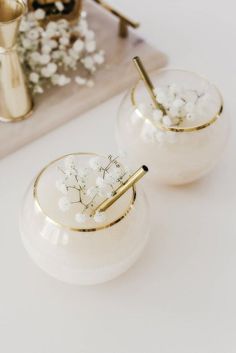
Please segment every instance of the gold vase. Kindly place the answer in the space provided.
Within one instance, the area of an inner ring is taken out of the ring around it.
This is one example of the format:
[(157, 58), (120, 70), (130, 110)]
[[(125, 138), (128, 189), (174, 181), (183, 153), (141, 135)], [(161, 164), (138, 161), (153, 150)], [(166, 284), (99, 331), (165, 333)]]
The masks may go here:
[(22, 120), (28, 117), (32, 111), (33, 103), (32, 98), (27, 87), (26, 80), (21, 66), (16, 48), (16, 44), (20, 21), (26, 10), (26, 5), (23, 0), (0, 0), (0, 121), (11, 122)]

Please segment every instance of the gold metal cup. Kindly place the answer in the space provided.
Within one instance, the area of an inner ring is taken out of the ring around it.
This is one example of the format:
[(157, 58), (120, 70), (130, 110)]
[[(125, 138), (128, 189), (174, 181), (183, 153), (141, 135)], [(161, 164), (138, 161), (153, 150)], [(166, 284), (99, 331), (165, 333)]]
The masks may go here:
[(30, 114), (32, 112), (33, 102), (27, 86), (26, 81), (19, 59), (16, 47), (16, 44), (20, 21), (26, 10), (26, 3), (22, 0), (1, 0), (0, 3), (0, 121), (7, 122), (15, 122), (27, 118)]

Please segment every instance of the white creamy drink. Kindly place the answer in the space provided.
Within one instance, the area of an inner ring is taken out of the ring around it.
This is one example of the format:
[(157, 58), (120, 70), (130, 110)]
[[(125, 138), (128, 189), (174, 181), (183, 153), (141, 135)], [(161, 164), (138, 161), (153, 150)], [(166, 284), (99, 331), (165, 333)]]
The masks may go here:
[(106, 199), (112, 196), (115, 190), (129, 178), (129, 171), (119, 162), (118, 158), (110, 156), (106, 157), (83, 153), (79, 153), (62, 157), (53, 162), (43, 169), (31, 186), (26, 194), (25, 201), (22, 209), (20, 227), (24, 244), (31, 257), (40, 267), (51, 275), (63, 281), (77, 284), (86, 285), (94, 284), (112, 279), (127, 270), (136, 260), (142, 251), (147, 240), (149, 227), (147, 202), (142, 192), (137, 186), (130, 189), (110, 207), (104, 212), (95, 211), (99, 204)]
[(154, 181), (175, 185), (188, 183), (198, 179), (203, 176), (215, 165), (222, 153), (228, 136), (228, 118), (225, 114), (222, 97), (216, 87), (203, 78), (193, 73), (180, 70), (161, 70), (151, 75), (156, 88), (155, 93), (160, 109), (154, 108), (144, 85), (141, 79), (124, 98), (119, 110), (117, 126), (117, 139), (120, 149), (127, 158), (130, 165), (146, 163), (150, 171), (149, 175)]

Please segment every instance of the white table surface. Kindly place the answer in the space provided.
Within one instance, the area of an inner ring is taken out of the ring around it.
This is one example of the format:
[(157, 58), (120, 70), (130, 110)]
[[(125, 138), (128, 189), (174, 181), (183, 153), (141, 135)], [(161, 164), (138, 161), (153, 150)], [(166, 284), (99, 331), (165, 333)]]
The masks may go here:
[(45, 164), (56, 157), (68, 152), (83, 151), (114, 152), (116, 147), (113, 135), (116, 110), (121, 97), (116, 97), (102, 105), (20, 150), (0, 162), (0, 214), (1, 218), (0, 275), (0, 353), (7, 353), (232, 353), (236, 352), (236, 168), (235, 152), (236, 148), (235, 96), (236, 74), (236, 26), (235, 15), (236, 5), (234, 0), (147, 0), (138, 2), (134, 0), (112, 0), (116, 5), (142, 22), (141, 33), (160, 49), (169, 55), (171, 66), (185, 68), (202, 73), (217, 84), (224, 94), (226, 106), (232, 118), (231, 138), (225, 156), (219, 165), (209, 176), (194, 184), (178, 188), (146, 186), (152, 210), (152, 226), (151, 239), (140, 261), (123, 276), (107, 284), (85, 288), (67, 285), (50, 278), (31, 262), (21, 243), (18, 227), (18, 214), (24, 192), (30, 181)]

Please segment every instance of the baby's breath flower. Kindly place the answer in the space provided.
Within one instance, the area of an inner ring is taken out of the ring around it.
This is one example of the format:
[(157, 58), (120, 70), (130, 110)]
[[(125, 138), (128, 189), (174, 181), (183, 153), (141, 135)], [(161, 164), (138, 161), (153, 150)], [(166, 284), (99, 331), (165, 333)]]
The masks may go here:
[[(80, 165), (74, 155), (70, 155), (65, 157), (63, 165), (57, 168), (60, 172), (60, 177), (56, 180), (55, 185), (58, 191), (64, 194), (64, 196), (58, 199), (58, 207), (62, 212), (66, 212), (69, 210), (77, 223), (85, 223), (89, 220), (99, 223), (105, 222), (106, 217), (106, 212), (100, 212), (96, 211), (99, 205), (103, 200), (112, 196), (117, 187), (121, 185), (122, 182), (128, 179), (129, 171), (121, 165), (117, 157), (110, 155), (107, 157), (101, 157), (99, 156), (91, 158), (84, 164)], [(91, 164), (97, 168), (91, 168)]]
[(30, 25), (26, 20), (22, 20), (20, 24), (19, 30), (21, 31), (19, 32), (26, 32), (30, 29)]
[[(36, 18), (38, 14), (37, 10), (34, 12), (29, 12), (26, 17), (27, 21), (29, 22), (30, 26), (34, 26), (36, 22), (36, 25), (40, 19)], [(40, 15), (45, 17), (46, 14), (44, 10), (41, 11), (41, 8), (39, 13), (42, 14)], [(35, 15), (36, 12), (36, 16)]]
[(86, 223), (87, 219), (88, 221), (88, 216), (86, 214), (78, 212), (78, 213), (75, 214), (75, 221), (80, 224), (85, 223)]
[(41, 87), (43, 86), (37, 85), (35, 86), (34, 87), (33, 91), (34, 89), (34, 93), (38, 94), (42, 94), (44, 91), (45, 90)]
[(158, 87), (156, 88), (155, 88), (154, 92), (156, 95), (158, 102), (162, 104), (166, 104), (168, 100), (166, 92), (162, 89), (163, 88)]
[(64, 194), (68, 193), (67, 192), (67, 188), (63, 180), (60, 179), (56, 181), (56, 188), (61, 192)]
[(59, 43), (65, 46), (69, 45), (70, 41), (68, 37), (66, 36), (64, 36), (59, 39)]
[(104, 212), (96, 212), (94, 216), (94, 221), (97, 223), (103, 223), (106, 219), (106, 213)]
[(105, 186), (101, 188), (100, 187), (98, 192), (100, 197), (101, 196), (103, 198), (111, 198), (112, 196), (113, 194), (114, 196), (114, 191), (110, 185), (106, 185), (108, 186)]
[(34, 72), (31, 72), (29, 77), (30, 81), (34, 83), (38, 83), (39, 79), (39, 77), (38, 73)]
[(124, 172), (122, 168), (118, 168), (117, 167), (113, 168), (110, 172), (110, 176), (114, 179), (116, 179), (116, 180), (120, 178)]
[[(168, 114), (170, 117), (174, 119), (175, 117), (179, 115), (179, 108), (176, 108), (176, 107), (172, 105), (169, 109)], [(172, 122), (173, 124), (173, 121)]]
[(71, 205), (71, 204), (68, 198), (67, 197), (63, 197), (61, 198), (60, 198), (58, 203), (59, 209), (63, 212), (65, 212), (69, 210)]
[(25, 49), (30, 49), (32, 44), (29, 38), (23, 38), (22, 40), (22, 44)]
[(64, 30), (68, 29), (69, 25), (69, 22), (65, 19), (59, 19), (57, 23), (57, 24), (59, 28)]
[(94, 54), (93, 58), (94, 62), (98, 64), (99, 65), (103, 64), (105, 60), (104, 55), (104, 54), (100, 52), (95, 54)]
[(86, 36), (87, 30), (88, 32), (88, 28), (87, 21), (83, 18), (82, 18), (78, 25), (77, 29), (81, 34), (81, 36)]
[(37, 29), (32, 29), (28, 32), (27, 33), (27, 37), (30, 38), (28, 39), (32, 41), (38, 39), (39, 37), (39, 33)]
[(197, 90), (182, 88), (176, 84), (172, 84), (167, 86), (156, 87), (154, 91), (157, 101), (161, 106), (160, 110), (149, 104), (141, 102), (135, 112), (130, 115), (131, 122), (135, 124), (138, 120), (138, 117), (143, 118), (148, 118), (142, 120), (141, 137), (145, 142), (154, 142), (156, 141), (162, 144), (164, 142), (172, 143), (176, 142), (177, 138), (176, 134), (166, 128), (177, 126), (184, 124), (185, 121), (192, 122), (198, 118), (201, 119), (203, 115), (206, 115), (206, 107), (204, 108), (206, 96), (208, 96), (207, 102), (209, 107), (209, 100), (212, 100), (208, 95), (207, 90), (198, 92)]
[(173, 103), (173, 107), (174, 107), (178, 109), (182, 107), (183, 107), (184, 103), (183, 99), (179, 98), (178, 98), (174, 100)]
[(86, 56), (88, 57), (85, 57), (82, 61), (86, 69), (91, 70), (94, 68), (94, 62), (91, 56)]
[(105, 176), (105, 180), (106, 184), (112, 184), (116, 183), (116, 182), (119, 177), (120, 176), (116, 175), (112, 170), (111, 172), (106, 174)]
[(40, 56), (40, 63), (43, 65), (45, 65), (49, 63), (50, 61), (50, 55), (46, 54), (44, 54)]
[(99, 170), (103, 165), (103, 159), (100, 157), (93, 157), (95, 158), (91, 158), (89, 161), (89, 164), (92, 169), (95, 170)]
[(64, 86), (71, 82), (71, 81), (70, 77), (68, 77), (62, 74), (63, 75), (60, 75), (56, 74), (52, 76), (51, 81), (54, 84), (52, 85)]
[(80, 76), (76, 76), (75, 78), (75, 82), (79, 85), (85, 85), (87, 81), (86, 79)]
[(96, 178), (96, 184), (98, 187), (102, 187), (106, 186), (107, 182), (106, 184), (106, 181), (100, 176)]
[(74, 47), (70, 49), (69, 49), (68, 53), (73, 59), (77, 60), (79, 57), (79, 52), (74, 49)]
[(51, 77), (57, 70), (57, 65), (54, 63), (49, 63), (47, 66), (42, 68), (41, 71), (42, 76), (47, 77)]
[(58, 46), (58, 44), (56, 40), (52, 39), (48, 40), (45, 42), (53, 49), (57, 48)]
[(62, 2), (61, 1), (57, 1), (56, 0), (55, 5), (58, 11), (62, 12), (64, 10), (64, 6)]
[(47, 30), (49, 30), (56, 31), (58, 27), (57, 22), (53, 21), (51, 21), (47, 24), (46, 29)]
[[(33, 93), (42, 93), (44, 85), (53, 84), (51, 85), (63, 86), (71, 82), (71, 78), (65, 75), (63, 71), (69, 70), (76, 70), (80, 64), (89, 76), (96, 71), (97, 67), (104, 62), (104, 51), (96, 51), (95, 33), (89, 29), (85, 14), (81, 16), (77, 23), (71, 25), (66, 19), (61, 19), (57, 21), (51, 21), (43, 26), (41, 21), (47, 16), (43, 9), (39, 9), (29, 13), (23, 17), (20, 27), (19, 48), (20, 61), (24, 64), (27, 69), (28, 79), (29, 85)], [(94, 81), (77, 75), (74, 79), (78, 85), (86, 85), (89, 87), (94, 87)], [(57, 0), (56, 6), (59, 11), (63, 11), (63, 3)]]
[(84, 178), (88, 177), (91, 173), (91, 169), (86, 167), (87, 168), (79, 168), (77, 172), (77, 173), (80, 178)]
[(172, 121), (170, 117), (167, 115), (165, 115), (162, 120), (163, 124), (168, 127), (172, 125)]
[(69, 56), (65, 55), (64, 54), (62, 61), (63, 59), (63, 62), (67, 69), (67, 67), (74, 68), (72, 67), (76, 66), (76, 60), (73, 58)]
[(80, 53), (84, 48), (84, 42), (80, 39), (78, 39), (74, 42), (73, 47), (73, 48), (75, 52)]
[(45, 54), (49, 54), (52, 50), (53, 49), (49, 46), (51, 45), (46, 44), (42, 46), (42, 53)]
[(34, 13), (34, 15), (35, 19), (39, 20), (43, 20), (45, 18), (46, 14), (44, 10), (42, 9), (37, 9)]
[(60, 51), (60, 50), (56, 50), (52, 52), (51, 57), (52, 59), (57, 60), (58, 60), (63, 57), (63, 52)]

